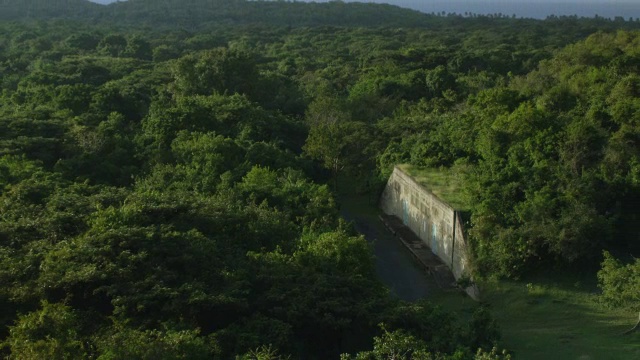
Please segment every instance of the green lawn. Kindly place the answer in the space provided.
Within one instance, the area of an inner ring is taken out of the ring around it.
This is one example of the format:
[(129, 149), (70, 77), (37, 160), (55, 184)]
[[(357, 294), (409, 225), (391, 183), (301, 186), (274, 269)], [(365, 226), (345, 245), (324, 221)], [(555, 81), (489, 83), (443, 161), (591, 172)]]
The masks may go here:
[(493, 284), (487, 287), (486, 296), (503, 328), (505, 345), (513, 349), (519, 358), (526, 359), (560, 358), (565, 359), (640, 359), (640, 337), (638, 333), (628, 336), (620, 335), (634, 324), (637, 315), (629, 311), (606, 309), (597, 302), (597, 296), (581, 287), (576, 287), (540, 281), (527, 283), (511, 282), (502, 282)]
[[(502, 331), (502, 346), (513, 352), (516, 359), (640, 359), (640, 333), (623, 336), (622, 333), (632, 327), (637, 319), (636, 313), (619, 309), (609, 309), (602, 306), (597, 302), (597, 295), (581, 282), (569, 283), (571, 275), (567, 275), (560, 281), (550, 280), (548, 275), (535, 281), (494, 281), (481, 284), (483, 302), (490, 306), (492, 313), (499, 323)], [(448, 294), (439, 294), (432, 300), (450, 310), (458, 312), (463, 317), (468, 315), (476, 305), (471, 300)]]

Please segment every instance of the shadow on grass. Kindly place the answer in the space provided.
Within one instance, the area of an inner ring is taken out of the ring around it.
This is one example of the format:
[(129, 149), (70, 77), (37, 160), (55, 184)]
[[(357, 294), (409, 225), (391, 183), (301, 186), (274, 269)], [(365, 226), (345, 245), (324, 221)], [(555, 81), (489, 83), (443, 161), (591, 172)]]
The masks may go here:
[(634, 334), (626, 336), (620, 335), (634, 324), (635, 314), (621, 309), (609, 309), (602, 306), (597, 299), (597, 294), (577, 282), (572, 286), (568, 286), (565, 281), (555, 283), (542, 279), (523, 281), (493, 281), (482, 284), (484, 299), (491, 306), (492, 312), (502, 327), (503, 345), (514, 352), (518, 359), (640, 359), (640, 335)]

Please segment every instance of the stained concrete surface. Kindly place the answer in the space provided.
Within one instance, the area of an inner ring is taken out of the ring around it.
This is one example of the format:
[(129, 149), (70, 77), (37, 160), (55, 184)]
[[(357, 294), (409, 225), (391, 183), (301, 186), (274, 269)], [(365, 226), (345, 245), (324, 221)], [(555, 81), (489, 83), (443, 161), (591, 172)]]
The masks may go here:
[[(463, 226), (459, 212), (396, 165), (380, 198), (380, 205), (384, 214), (396, 216), (404, 226), (411, 232), (438, 257), (442, 262), (448, 266), (455, 279), (461, 279), (472, 275)], [(465, 289), (468, 295), (474, 299), (479, 299), (479, 291), (476, 285), (471, 285)], [(427, 252), (422, 249), (416, 249), (417, 252)]]
[(431, 252), (430, 248), (416, 235), (395, 216), (383, 214), (379, 217), (387, 229), (393, 233), (398, 241), (407, 249), (411, 252), (413, 256), (431, 276), (433, 276), (439, 288), (449, 290), (456, 289), (456, 281), (453, 274), (446, 264), (444, 264), (440, 258)]

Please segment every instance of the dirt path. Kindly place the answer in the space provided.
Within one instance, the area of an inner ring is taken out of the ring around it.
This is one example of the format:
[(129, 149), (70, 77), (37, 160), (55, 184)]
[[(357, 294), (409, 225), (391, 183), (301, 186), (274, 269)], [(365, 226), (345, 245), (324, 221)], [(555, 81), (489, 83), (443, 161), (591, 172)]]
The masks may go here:
[(408, 301), (415, 301), (421, 299), (430, 294), (439, 290), (433, 278), (427, 274), (408, 251), (384, 226), (375, 209), (367, 203), (367, 199), (351, 199), (342, 201), (341, 215), (348, 221), (353, 221), (357, 231), (364, 235), (367, 240), (373, 244), (376, 261), (376, 270), (379, 277), (399, 298)]

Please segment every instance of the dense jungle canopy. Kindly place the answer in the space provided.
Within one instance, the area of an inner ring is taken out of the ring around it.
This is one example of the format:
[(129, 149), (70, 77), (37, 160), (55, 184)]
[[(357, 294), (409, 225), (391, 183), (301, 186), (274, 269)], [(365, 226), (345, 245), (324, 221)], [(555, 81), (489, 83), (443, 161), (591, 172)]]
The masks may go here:
[[(464, 320), (427, 302), (406, 303), (394, 298), (375, 276), (370, 245), (339, 217), (340, 193), (332, 180), (347, 179), (354, 191), (378, 191), (395, 163), (450, 169), (462, 178), (471, 205), (469, 234), (477, 276), (514, 277), (544, 266), (589, 267), (602, 261), (603, 249), (615, 254), (640, 254), (640, 133), (640, 22), (555, 16), (543, 21), (493, 16), (429, 15), (388, 5), (331, 3), (322, 4), (233, 0), (134, 0), (102, 6), (79, 0), (39, 1), (0, 0), (0, 243), (0, 355), (15, 359), (210, 359), (338, 358), (385, 359), (397, 353), (416, 359), (498, 359), (499, 331), (485, 308)], [(601, 282), (611, 303), (624, 300), (633, 307), (639, 300), (631, 289), (640, 272), (607, 255)]]

